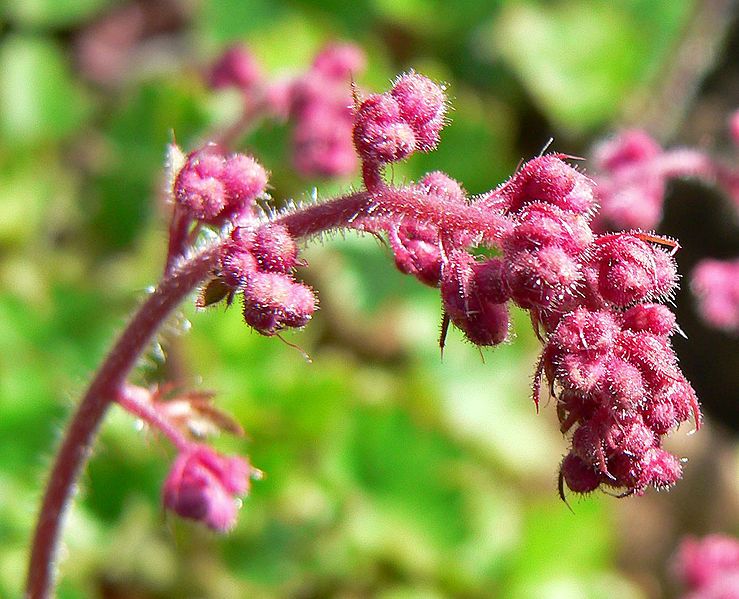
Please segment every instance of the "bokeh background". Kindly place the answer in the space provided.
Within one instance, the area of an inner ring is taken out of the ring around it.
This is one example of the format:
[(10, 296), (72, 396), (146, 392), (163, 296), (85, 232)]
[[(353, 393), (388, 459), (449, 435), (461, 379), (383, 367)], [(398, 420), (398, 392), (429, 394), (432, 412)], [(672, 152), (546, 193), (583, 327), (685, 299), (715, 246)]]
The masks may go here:
[[(217, 391), (217, 402), (247, 429), (247, 439), (217, 438), (222, 451), (248, 453), (266, 475), (246, 501), (236, 531), (222, 538), (162, 513), (158, 494), (173, 452), (119, 409), (111, 409), (66, 524), (60, 565), (59, 599), (102, 598), (383, 597), (629, 598), (678, 596), (668, 563), (683, 534), (739, 533), (738, 339), (706, 329), (697, 320), (689, 293), (677, 299), (680, 321), (691, 340), (676, 339), (677, 350), (704, 403), (708, 421), (697, 436), (679, 429), (669, 447), (688, 458), (684, 480), (673, 491), (620, 500), (601, 494), (571, 501), (573, 514), (557, 497), (557, 468), (566, 448), (550, 404), (537, 415), (528, 395), (538, 346), (524, 314), (517, 313), (514, 342), (482, 355), (453, 332), (442, 362), (438, 353), (439, 294), (394, 271), (388, 250), (374, 240), (350, 235), (310, 244), (307, 280), (319, 289), (322, 308), (307, 330), (287, 337), (310, 353), (312, 364), (280, 340), (260, 337), (241, 323), (238, 309), (198, 312), (189, 304), (171, 323), (133, 376), (139, 384), (174, 379), (191, 388)], [(512, 1), (508, 0), (201, 0), (1, 0), (0, 5), (0, 597), (20, 597), (28, 544), (48, 466), (66, 419), (108, 346), (162, 269), (167, 221), (158, 198), (165, 145), (173, 137), (190, 150), (210, 131), (238, 117), (239, 98), (205, 89), (202, 70), (229, 42), (246, 42), (270, 73), (301, 71), (327, 40), (353, 41), (367, 50), (369, 69), (357, 82), (366, 89), (384, 89), (395, 74), (411, 67), (448, 84), (454, 110), (438, 151), (394, 168), (396, 181), (441, 167), (476, 194), (495, 186), (554, 137), (554, 149), (586, 157), (593, 142), (624, 125), (644, 127), (666, 144), (687, 143), (728, 152), (725, 118), (739, 103), (739, 33), (735, 0)], [(682, 182), (672, 186), (663, 231), (680, 238), (685, 248), (677, 257), (683, 273), (702, 255), (737, 255), (736, 221), (716, 191)], [(286, 128), (267, 124), (243, 142), (271, 170), (274, 201), (329, 196), (350, 188), (352, 181), (302, 181), (290, 168)]]

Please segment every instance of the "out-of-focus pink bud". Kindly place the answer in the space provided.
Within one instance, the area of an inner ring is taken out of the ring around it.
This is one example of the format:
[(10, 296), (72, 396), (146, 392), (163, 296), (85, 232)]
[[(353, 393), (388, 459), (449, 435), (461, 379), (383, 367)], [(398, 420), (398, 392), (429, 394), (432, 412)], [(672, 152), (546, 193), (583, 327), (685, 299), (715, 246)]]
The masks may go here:
[(261, 68), (252, 53), (244, 45), (234, 45), (225, 51), (211, 68), (208, 77), (209, 85), (214, 89), (220, 89), (230, 87), (235, 87), (244, 92), (249, 92), (262, 80)]
[(235, 456), (229, 457), (219, 454), (206, 445), (194, 445), (178, 455), (165, 482), (163, 490), (163, 502), (165, 507), (182, 517), (198, 521), (218, 532), (225, 532), (231, 529), (236, 523), (238, 508), (237, 497), (245, 495), (249, 491), (250, 481), (255, 472), (245, 459)]

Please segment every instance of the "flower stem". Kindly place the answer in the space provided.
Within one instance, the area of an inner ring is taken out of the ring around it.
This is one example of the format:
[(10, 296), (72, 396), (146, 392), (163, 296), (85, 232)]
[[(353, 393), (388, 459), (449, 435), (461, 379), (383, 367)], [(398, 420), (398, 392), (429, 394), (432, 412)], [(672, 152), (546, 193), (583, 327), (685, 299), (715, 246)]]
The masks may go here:
[(164, 280), (138, 310), (103, 363), (77, 408), (56, 457), (49, 479), (36, 527), (32, 544), (27, 579), (26, 599), (45, 599), (49, 597), (52, 587), (56, 553), (62, 517), (74, 490), (78, 476), (90, 455), (92, 444), (101, 421), (109, 405), (118, 396), (127, 376), (155, 333), (171, 312), (212, 270), (217, 264), (219, 246), (215, 245), (194, 257)]

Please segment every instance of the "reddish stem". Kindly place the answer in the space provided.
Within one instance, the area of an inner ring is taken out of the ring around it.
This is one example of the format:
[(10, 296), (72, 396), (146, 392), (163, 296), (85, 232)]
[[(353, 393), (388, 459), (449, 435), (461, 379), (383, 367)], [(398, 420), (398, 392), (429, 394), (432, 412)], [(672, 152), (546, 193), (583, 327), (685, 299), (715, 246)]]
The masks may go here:
[[(214, 245), (169, 274), (139, 309), (105, 360), (89, 387), (70, 423), (51, 472), (33, 539), (27, 582), (27, 599), (47, 599), (51, 589), (54, 560), (62, 518), (80, 472), (88, 458), (97, 429), (111, 401), (122, 398), (121, 405), (140, 417), (151, 418), (152, 414), (141, 412), (141, 405), (127, 405), (125, 393), (125, 379), (154, 334), (170, 313), (218, 265), (219, 245)], [(405, 216), (435, 224), (447, 235), (459, 230), (483, 232), (488, 239), (493, 239), (504, 223), (504, 218), (473, 204), (451, 202), (419, 192), (410, 187), (402, 188), (381, 188), (374, 193), (358, 192), (323, 203), (309, 206), (274, 220), (285, 225), (294, 237), (304, 237), (340, 227), (361, 228), (360, 219), (396, 219)], [(175, 239), (169, 246), (169, 271), (173, 268), (174, 258), (182, 254), (183, 239)], [(177, 238), (186, 228), (176, 214), (171, 229)]]
[(158, 409), (156, 404), (152, 402), (152, 396), (149, 390), (134, 385), (124, 384), (119, 390), (116, 400), (125, 410), (136, 416), (168, 438), (177, 449), (182, 452), (188, 449), (191, 444), (178, 428), (174, 426), (166, 416)]
[(163, 281), (139, 309), (105, 360), (88, 389), (70, 423), (51, 472), (34, 534), (28, 571), (26, 598), (31, 599), (46, 599), (50, 594), (53, 577), (54, 561), (62, 518), (71, 496), (79, 473), (89, 457), (93, 440), (108, 406), (117, 396), (128, 374), (154, 334), (170, 313), (217, 265), (218, 246), (214, 246), (193, 258)]
[(188, 213), (175, 204), (172, 213), (169, 230), (169, 235), (168, 250), (164, 272), (165, 276), (171, 274), (175, 266), (177, 260), (183, 256), (187, 247), (188, 237), (188, 233), (192, 220)]

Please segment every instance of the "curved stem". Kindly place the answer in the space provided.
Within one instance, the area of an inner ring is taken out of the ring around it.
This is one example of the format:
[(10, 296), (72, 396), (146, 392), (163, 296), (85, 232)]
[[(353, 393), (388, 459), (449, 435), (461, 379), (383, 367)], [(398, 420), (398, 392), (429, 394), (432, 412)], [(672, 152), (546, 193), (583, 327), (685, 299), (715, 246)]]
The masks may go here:
[(194, 257), (162, 282), (136, 313), (105, 360), (89, 387), (70, 423), (51, 472), (34, 534), (27, 577), (26, 598), (31, 599), (47, 599), (52, 587), (54, 562), (62, 519), (80, 472), (89, 457), (93, 440), (106, 409), (116, 397), (128, 374), (152, 337), (173, 309), (204, 279), (217, 263), (218, 249), (217, 245)]
[[(170, 313), (217, 265), (220, 245), (216, 244), (187, 262), (166, 277), (136, 313), (103, 363), (89, 387), (70, 423), (52, 469), (35, 530), (29, 564), (26, 598), (31, 599), (47, 599), (51, 590), (54, 562), (62, 518), (81, 470), (87, 461), (95, 435), (108, 406), (124, 392), (125, 379), (152, 337)], [(357, 192), (321, 204), (311, 205), (278, 218), (273, 221), (285, 225), (294, 237), (304, 237), (340, 227), (356, 227), (362, 218), (383, 219), (408, 216), (435, 224), (447, 234), (457, 231), (480, 231), (492, 238), (500, 227), (502, 217), (472, 204), (450, 202), (415, 191), (411, 188), (381, 188), (374, 193)], [(181, 241), (170, 246), (168, 262), (172, 266), (172, 257), (180, 252)], [(175, 231), (181, 231), (185, 228), (175, 223)]]

